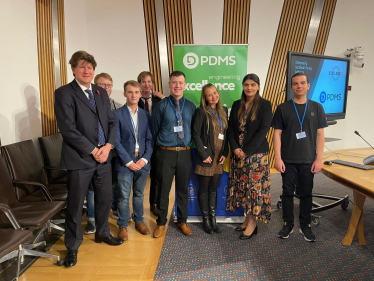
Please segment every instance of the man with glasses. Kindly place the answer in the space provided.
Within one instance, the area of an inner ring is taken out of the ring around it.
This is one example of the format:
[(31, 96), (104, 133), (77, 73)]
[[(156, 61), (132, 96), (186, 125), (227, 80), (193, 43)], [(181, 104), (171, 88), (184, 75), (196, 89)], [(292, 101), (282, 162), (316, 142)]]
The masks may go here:
[[(109, 74), (105, 73), (101, 73), (96, 75), (94, 79), (94, 84), (99, 86), (103, 88), (107, 91), (110, 102), (112, 112), (113, 111), (123, 106), (110, 97), (112, 92), (113, 83), (113, 79)], [(92, 234), (96, 232), (95, 220), (94, 203), (94, 193), (92, 185), (90, 185), (86, 195), (87, 207), (87, 224), (85, 230), (85, 234)], [(112, 190), (113, 194), (112, 203), (112, 219), (118, 219), (117, 202), (118, 202), (116, 189), (117, 185), (117, 173), (114, 168), (115, 162), (115, 154), (113, 151), (112, 164)]]

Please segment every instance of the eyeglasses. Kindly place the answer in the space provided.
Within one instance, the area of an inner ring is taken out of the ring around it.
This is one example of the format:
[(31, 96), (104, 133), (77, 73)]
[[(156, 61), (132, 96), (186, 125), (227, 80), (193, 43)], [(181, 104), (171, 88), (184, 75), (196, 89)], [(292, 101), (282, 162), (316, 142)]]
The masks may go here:
[(110, 84), (99, 83), (98, 85), (104, 88), (110, 88), (114, 85)]

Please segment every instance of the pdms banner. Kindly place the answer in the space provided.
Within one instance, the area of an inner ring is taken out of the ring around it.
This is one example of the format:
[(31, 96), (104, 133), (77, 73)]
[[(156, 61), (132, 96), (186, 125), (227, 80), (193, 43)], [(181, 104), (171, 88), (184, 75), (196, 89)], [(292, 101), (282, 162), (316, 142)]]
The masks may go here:
[[(214, 84), (220, 94), (221, 101), (223, 105), (227, 106), (230, 114), (231, 107), (234, 101), (239, 99), (242, 91), (242, 80), (247, 73), (247, 65), (248, 45), (222, 45), (212, 46), (190, 45), (174, 45), (174, 70), (178, 70), (184, 72), (186, 76), (186, 88), (184, 92), (184, 96), (198, 107), (200, 103), (201, 91), (204, 85), (210, 83)], [(242, 209), (238, 209), (234, 212), (226, 211), (226, 198), (228, 182), (229, 162), (229, 156), (224, 163), (224, 172), (218, 184), (217, 197), (217, 221), (232, 222), (236, 222), (243, 221), (244, 213)], [(198, 202), (198, 193), (199, 185), (197, 176), (194, 172), (195, 168), (194, 156), (196, 152), (194, 147), (192, 150), (193, 163), (193, 167), (191, 171), (188, 189), (189, 199), (188, 208), (189, 222), (201, 221), (201, 214)], [(175, 217), (177, 214), (177, 203), (175, 203)]]

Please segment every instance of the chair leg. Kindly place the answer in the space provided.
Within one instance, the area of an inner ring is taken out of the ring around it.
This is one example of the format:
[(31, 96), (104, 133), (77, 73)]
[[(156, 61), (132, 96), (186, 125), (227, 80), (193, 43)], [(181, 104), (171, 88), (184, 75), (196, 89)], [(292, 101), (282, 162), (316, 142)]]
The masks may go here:
[(19, 250), (15, 250), (10, 253), (6, 255), (1, 258), (0, 259), (0, 263), (4, 262), (8, 260), (18, 256), (18, 254)]
[(43, 241), (41, 242), (29, 244), (25, 244), (22, 246), (26, 249), (33, 249), (41, 245), (45, 245), (44, 246), (46, 245), (46, 241)]
[(55, 221), (48, 221), (47, 224), (48, 229), (49, 233), (51, 232), (51, 228), (53, 228), (57, 230), (64, 231), (65, 231), (64, 229), (58, 226), (53, 222)]
[(22, 251), (22, 255), (25, 256), (34, 256), (41, 257), (56, 258), (58, 262), (60, 259), (61, 258), (57, 255), (49, 254), (28, 249), (23, 249)]
[(16, 252), (18, 252), (17, 265), (16, 279), (17, 281), (19, 280), (20, 272), (20, 268), (22, 257), (22, 245), (19, 245), (19, 250)]

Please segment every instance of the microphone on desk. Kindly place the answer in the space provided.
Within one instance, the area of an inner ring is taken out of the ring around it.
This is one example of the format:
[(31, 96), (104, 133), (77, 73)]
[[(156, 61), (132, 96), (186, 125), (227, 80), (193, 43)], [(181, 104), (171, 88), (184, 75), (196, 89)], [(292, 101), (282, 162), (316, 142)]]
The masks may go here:
[[(366, 165), (374, 165), (374, 155), (370, 155), (372, 156), (369, 156), (365, 158), (364, 157), (363, 163)], [(369, 144), (371, 143), (369, 143), (360, 135), (358, 131), (354, 131), (354, 133), (360, 137), (373, 149), (374, 149), (374, 147)]]

